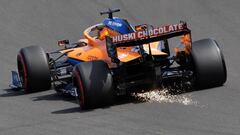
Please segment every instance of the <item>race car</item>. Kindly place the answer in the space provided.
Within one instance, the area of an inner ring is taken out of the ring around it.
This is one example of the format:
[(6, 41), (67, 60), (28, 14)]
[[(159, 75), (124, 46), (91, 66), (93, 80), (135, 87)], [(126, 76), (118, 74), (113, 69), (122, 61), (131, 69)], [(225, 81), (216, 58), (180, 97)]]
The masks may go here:
[[(17, 56), (17, 67), (18, 71), (12, 71), (12, 83), (10, 86), (15, 89), (22, 89), (26, 93), (36, 92), (51, 89), (51, 87), (60, 93), (68, 94), (76, 98), (79, 102), (81, 109), (87, 109), (109, 104), (113, 101), (114, 97), (141, 90), (144, 88), (160, 87), (164, 82), (171, 82), (180, 81), (197, 88), (206, 88), (224, 85), (227, 78), (227, 73), (223, 55), (217, 42), (212, 39), (204, 39), (192, 42), (191, 34), (191, 30), (187, 27), (187, 23), (182, 21), (176, 24), (157, 27), (148, 24), (144, 24), (133, 26), (125, 19), (113, 17), (113, 13), (121, 11), (119, 9), (109, 9), (99, 14), (109, 16), (100, 23), (92, 26), (88, 28), (83, 32), (84, 38), (74, 43), (70, 43), (69, 40), (62, 40), (57, 42), (61, 49), (56, 51), (46, 53), (41, 46), (30, 46), (21, 49)], [(174, 43), (177, 43), (170, 51), (169, 47)]]

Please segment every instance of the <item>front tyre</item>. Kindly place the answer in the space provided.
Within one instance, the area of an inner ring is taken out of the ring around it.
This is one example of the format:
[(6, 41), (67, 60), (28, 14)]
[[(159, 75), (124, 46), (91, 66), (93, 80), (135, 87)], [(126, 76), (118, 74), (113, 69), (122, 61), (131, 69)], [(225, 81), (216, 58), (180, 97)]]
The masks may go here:
[(216, 41), (211, 39), (203, 39), (193, 43), (191, 52), (192, 60), (193, 60), (194, 76), (195, 78), (194, 83), (197, 88), (206, 88), (223, 85), (226, 81), (227, 77), (227, 72), (225, 63), (223, 55)]
[(49, 68), (48, 61), (46, 54), (42, 48), (38, 46), (30, 46), (21, 49), (17, 57), (18, 72), (19, 72), (20, 79), (22, 83), (23, 87), (25, 93), (29, 93), (46, 90), (50, 89), (51, 85), (51, 79), (50, 72)]

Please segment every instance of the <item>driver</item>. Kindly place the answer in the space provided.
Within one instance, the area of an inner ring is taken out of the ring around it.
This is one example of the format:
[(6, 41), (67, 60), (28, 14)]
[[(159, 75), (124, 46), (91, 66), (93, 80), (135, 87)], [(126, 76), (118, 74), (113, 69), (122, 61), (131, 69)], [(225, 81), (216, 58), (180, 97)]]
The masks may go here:
[(109, 28), (105, 26), (105, 27), (100, 28), (98, 34), (98, 39), (103, 40), (104, 40), (106, 36), (110, 36), (111, 37), (119, 35), (119, 33), (115, 31), (114, 31)]

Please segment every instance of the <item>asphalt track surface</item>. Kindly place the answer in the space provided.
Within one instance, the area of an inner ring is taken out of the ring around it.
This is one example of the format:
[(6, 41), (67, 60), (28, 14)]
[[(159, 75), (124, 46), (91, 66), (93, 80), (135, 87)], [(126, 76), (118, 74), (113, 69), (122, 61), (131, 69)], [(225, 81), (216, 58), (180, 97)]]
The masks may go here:
[[(171, 135), (240, 135), (240, 91), (239, 87), (240, 77), (239, 55), (240, 49), (239, 45), (240, 29), (240, 0), (145, 0), (117, 0), (115, 1), (109, 0), (12, 0), (1, 0), (0, 3), (0, 135), (68, 135), (101, 134), (105, 135), (110, 134), (148, 134)], [(122, 11), (116, 15), (129, 19), (132, 24), (147, 23), (157, 25), (172, 23), (176, 23), (180, 20), (186, 20), (192, 30), (193, 40), (196, 40), (209, 37), (216, 39), (219, 43), (225, 57), (228, 73), (228, 79), (225, 85), (221, 87), (185, 93), (177, 96), (187, 96), (197, 103), (195, 104), (185, 105), (180, 103), (158, 102), (136, 102), (132, 100), (121, 102), (109, 107), (86, 111), (80, 111), (78, 105), (74, 100), (64, 97), (58, 96), (53, 90), (25, 95), (20, 92), (14, 92), (9, 89), (8, 85), (10, 81), (10, 70), (16, 69), (16, 54), (20, 48), (31, 45), (40, 45), (47, 51), (57, 50), (56, 41), (60, 39), (68, 39), (75, 41), (82, 36), (82, 32), (86, 27), (99, 22), (104, 18), (99, 15), (100, 11), (110, 7), (119, 7)]]

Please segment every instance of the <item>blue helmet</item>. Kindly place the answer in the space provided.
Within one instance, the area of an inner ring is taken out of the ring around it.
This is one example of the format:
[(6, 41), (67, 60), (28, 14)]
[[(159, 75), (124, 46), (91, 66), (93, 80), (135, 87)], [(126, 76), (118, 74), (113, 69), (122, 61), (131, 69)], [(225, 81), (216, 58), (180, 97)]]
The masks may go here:
[(114, 18), (108, 18), (104, 19), (103, 24), (113, 30), (116, 31), (121, 34), (125, 34), (129, 33), (134, 32), (133, 28), (131, 26), (127, 21), (127, 20), (116, 17), (112, 17)]

